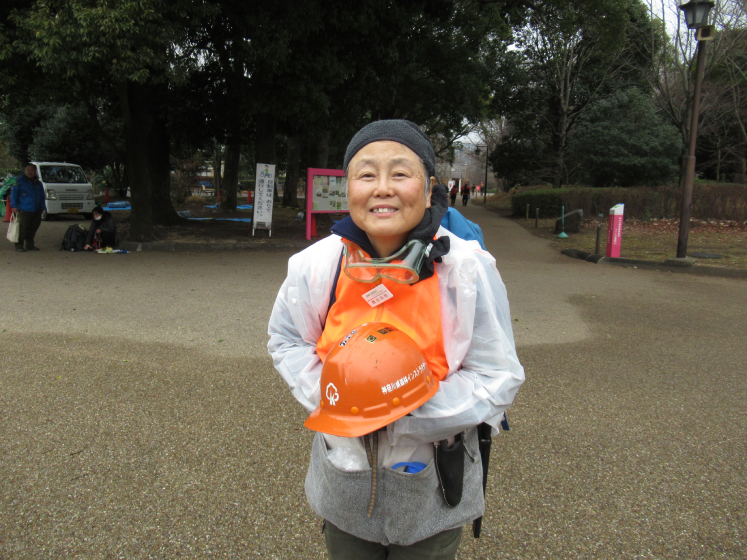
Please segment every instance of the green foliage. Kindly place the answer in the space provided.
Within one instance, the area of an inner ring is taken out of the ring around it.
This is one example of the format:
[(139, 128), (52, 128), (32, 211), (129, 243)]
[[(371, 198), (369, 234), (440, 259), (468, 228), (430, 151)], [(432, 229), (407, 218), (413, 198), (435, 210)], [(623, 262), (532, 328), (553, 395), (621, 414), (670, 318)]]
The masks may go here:
[(47, 73), (62, 77), (81, 88), (85, 87), (84, 80), (93, 78), (107, 82), (162, 80), (166, 74), (177, 74), (182, 67), (180, 59), (171, 47), (179, 44), (184, 32), (180, 13), (192, 3), (186, 1), (166, 2), (160, 0), (49, 0), (35, 3), (31, 9), (14, 13), (10, 18), (20, 31), (22, 39), (16, 43), (16, 47), (36, 62)]
[[(34, 139), (29, 148), (29, 153), (32, 159), (46, 161), (63, 161), (76, 163), (87, 169), (100, 170), (112, 161), (113, 156), (93, 131), (91, 127), (87, 111), (82, 107), (69, 105), (58, 108), (51, 114), (50, 118), (40, 123), (33, 133)], [(107, 127), (112, 132), (122, 132), (117, 130), (122, 127), (115, 122), (108, 122)]]
[(679, 170), (678, 159), (681, 148), (681, 139), (678, 130), (656, 113), (651, 96), (642, 94), (638, 89), (631, 88), (597, 101), (589, 109), (575, 131), (569, 145), (569, 151), (581, 169), (580, 182), (598, 186), (619, 186), (650, 185), (666, 183), (673, 179)]
[(524, 147), (523, 153), (514, 146), (496, 155), (497, 163), (506, 162), (514, 153), (522, 158), (511, 166), (521, 170), (521, 176), (550, 181), (557, 187), (570, 179), (573, 167), (566, 162), (568, 143), (580, 119), (595, 100), (623, 87), (642, 84), (640, 66), (647, 64), (646, 48), (637, 48), (646, 38), (642, 32), (650, 23), (640, 0), (587, 0), (571, 3), (560, 0), (548, 0), (539, 4), (543, 8), (531, 16), (530, 23), (519, 31), (516, 38), (517, 49), (500, 55), (491, 109), (494, 114), (506, 117), (509, 124), (509, 133), (515, 144)]
[(30, 159), (29, 149), (34, 140), (34, 131), (54, 114), (54, 109), (48, 106), (42, 105), (40, 106), (32, 106), (4, 117), (0, 117), (0, 138), (5, 144), (9, 155), (13, 157), (22, 165)]
[(489, 160), (493, 169), (499, 170), (508, 188), (511, 188), (519, 184), (534, 184), (542, 181), (542, 172), (538, 173), (537, 160), (541, 153), (542, 149), (541, 143), (532, 138), (525, 138), (510, 136), (504, 140), (490, 153)]

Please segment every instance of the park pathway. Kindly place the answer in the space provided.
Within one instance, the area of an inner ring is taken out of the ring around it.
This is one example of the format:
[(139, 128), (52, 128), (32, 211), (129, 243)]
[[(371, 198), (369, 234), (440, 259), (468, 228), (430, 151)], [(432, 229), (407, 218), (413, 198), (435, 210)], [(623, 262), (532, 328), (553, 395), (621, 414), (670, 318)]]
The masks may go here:
[[(312, 434), (301, 427), (305, 416), (275, 372), (265, 350), (267, 321), (290, 252), (138, 253), (127, 255), (84, 255), (45, 250), (35, 254), (14, 254), (7, 245), (0, 248), (0, 282), (5, 292), (0, 321), (0, 558), (324, 558), (319, 523), (306, 504), (302, 489)], [(745, 396), (747, 392), (747, 281), (596, 265), (564, 257), (514, 223), (470, 204), (464, 215), (480, 224), (508, 290), (518, 353), (528, 377), (509, 413), (511, 430), (495, 440), (482, 539), (464, 537), (460, 559), (573, 558), (744, 558), (747, 536), (744, 500), (747, 472)]]

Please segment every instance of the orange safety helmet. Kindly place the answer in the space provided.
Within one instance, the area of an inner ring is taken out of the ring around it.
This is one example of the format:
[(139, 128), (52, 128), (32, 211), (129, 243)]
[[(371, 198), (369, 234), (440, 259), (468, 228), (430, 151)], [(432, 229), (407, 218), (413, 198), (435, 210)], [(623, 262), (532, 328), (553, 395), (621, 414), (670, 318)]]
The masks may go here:
[(328, 355), (324, 364), (320, 381), (322, 395), (320, 405), (307, 419), (304, 425), (312, 430), (343, 437), (359, 437), (377, 430), (404, 416), (430, 399), (438, 390), (438, 380), (432, 375), (425, 358), (410, 336), (390, 324), (379, 322), (363, 324), (351, 331), (334, 346)]

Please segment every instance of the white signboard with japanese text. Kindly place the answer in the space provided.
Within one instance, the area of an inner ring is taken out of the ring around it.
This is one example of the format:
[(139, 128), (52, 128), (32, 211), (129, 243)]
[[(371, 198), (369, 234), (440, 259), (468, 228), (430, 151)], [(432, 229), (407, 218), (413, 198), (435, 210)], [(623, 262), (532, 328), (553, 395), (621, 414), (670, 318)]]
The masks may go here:
[(253, 216), (252, 233), (257, 229), (267, 229), (271, 233), (274, 192), (275, 170), (275, 165), (258, 163), (256, 168), (255, 183), (254, 212)]

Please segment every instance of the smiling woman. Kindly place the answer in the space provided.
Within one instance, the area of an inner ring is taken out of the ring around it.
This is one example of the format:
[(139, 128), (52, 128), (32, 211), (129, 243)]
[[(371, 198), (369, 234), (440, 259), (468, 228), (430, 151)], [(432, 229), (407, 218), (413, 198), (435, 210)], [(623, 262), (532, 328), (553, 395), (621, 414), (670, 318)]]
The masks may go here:
[(426, 210), (431, 207), (430, 193), (435, 177), (427, 178), (424, 165), (416, 154), (408, 146), (392, 141), (377, 141), (363, 147), (352, 159), (348, 168), (348, 196), (351, 220), (364, 231), (377, 253), (383, 257), (389, 256), (402, 247), (408, 235), (422, 220)]
[[(310, 507), (325, 520), (324, 535), (331, 560), (379, 557), (454, 559), (461, 537), (461, 526), (481, 516), (484, 506), (477, 428), (482, 422), (496, 427), (525, 377), (514, 348), (506, 292), (491, 256), (475, 242), (462, 240), (439, 226), (448, 206), (445, 185), (435, 185), (435, 154), (427, 136), (413, 123), (401, 120), (371, 122), (352, 138), (343, 162), (348, 181), (349, 215), (332, 228), (333, 234), (290, 258), (287, 277), (277, 297), (268, 329), (270, 351), (276, 368), (313, 417), (328, 413), (351, 422), (387, 418), (388, 426), (359, 437), (343, 437), (318, 422), (305, 487)], [(395, 330), (407, 334), (439, 388), (415, 409), (403, 410), (403, 401), (391, 393), (407, 385), (406, 395), (414, 397), (416, 389), (408, 384), (413, 372), (401, 351), (383, 350), (382, 341)], [(331, 357), (363, 331), (368, 335), (359, 342), (368, 353), (353, 352), (350, 359), (365, 362), (371, 383), (349, 376), (333, 385), (328, 383)], [(369, 333), (372, 323), (387, 324)]]

